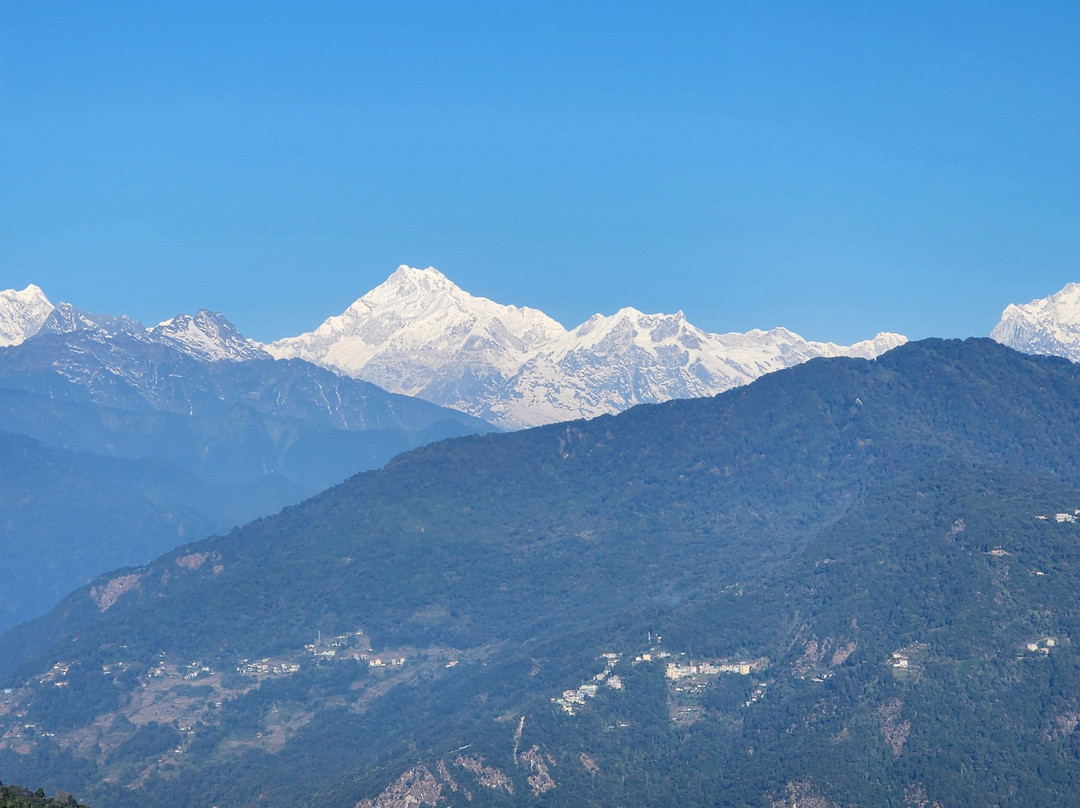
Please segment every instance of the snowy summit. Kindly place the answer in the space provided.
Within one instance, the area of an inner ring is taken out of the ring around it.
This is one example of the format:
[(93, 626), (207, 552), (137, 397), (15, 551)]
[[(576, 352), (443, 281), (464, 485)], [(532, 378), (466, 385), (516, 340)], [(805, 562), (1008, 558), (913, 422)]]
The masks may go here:
[(9, 290), (0, 291), (0, 347), (16, 345), (37, 333), (54, 308), (53, 304), (49, 301), (40, 288), (30, 283), (23, 291)]
[(1080, 283), (1069, 283), (1058, 292), (1046, 298), (1034, 300), (1026, 304), (1011, 304), (1005, 308), (999, 322), (990, 335), (992, 339), (1024, 353), (1062, 356), (1075, 362), (1080, 360)]
[(148, 331), (153, 340), (168, 344), (189, 355), (205, 361), (268, 359), (269, 355), (258, 343), (242, 336), (231, 322), (219, 313), (203, 309), (194, 316), (180, 314), (161, 323)]
[(463, 291), (437, 270), (401, 266), (382, 284), (311, 332), (265, 346), (277, 358), (302, 358), (398, 392), (416, 396), (478, 416), (509, 429), (618, 412), (636, 404), (711, 395), (751, 381), (761, 375), (820, 356), (856, 356), (871, 358), (906, 341), (901, 335), (884, 334), (852, 346), (811, 342), (783, 328), (720, 335), (708, 333), (690, 324), (682, 314), (646, 314), (626, 307), (610, 317), (598, 314), (571, 331), (538, 310), (499, 304)]

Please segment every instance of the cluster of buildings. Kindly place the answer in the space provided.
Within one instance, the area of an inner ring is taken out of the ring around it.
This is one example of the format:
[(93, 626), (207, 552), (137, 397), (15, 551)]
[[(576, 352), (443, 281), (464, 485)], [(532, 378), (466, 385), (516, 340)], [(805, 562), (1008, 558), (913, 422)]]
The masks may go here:
[(406, 657), (388, 657), (384, 659), (380, 657), (376, 657), (367, 660), (370, 667), (403, 666), (406, 661)]
[[(215, 670), (201, 661), (192, 661), (180, 666), (176, 666), (169, 663), (162, 654), (154, 666), (147, 671), (147, 678), (172, 678), (181, 677), (186, 680), (192, 680), (214, 674)], [(127, 669), (127, 664), (122, 662), (103, 665), (103, 673), (120, 672)], [(184, 670), (182, 675), (180, 669)]]
[(1029, 652), (1040, 652), (1044, 654), (1049, 654), (1051, 649), (1057, 645), (1057, 639), (1053, 637), (1045, 637), (1042, 641), (1030, 642), (1026, 644), (1026, 647)]
[[(1072, 512), (1067, 512), (1055, 513), (1053, 516), (1054, 521), (1058, 523), (1075, 523), (1080, 517), (1080, 509), (1076, 509)], [(1039, 515), (1035, 518), (1046, 521), (1050, 518), (1044, 515)]]
[(215, 672), (213, 668), (200, 662), (191, 662), (186, 665), (183, 677), (186, 680), (193, 680), (203, 676), (211, 675)]
[(676, 662), (669, 662), (666, 667), (665, 674), (668, 679), (675, 680), (696, 675), (716, 675), (722, 673), (734, 673), (742, 675), (749, 675), (754, 668), (751, 662), (706, 661), (697, 663), (691, 661), (686, 664), (680, 664)]
[(55, 687), (64, 687), (70, 684), (65, 678), (70, 667), (69, 663), (61, 662), (57, 662), (44, 674), (37, 679), (39, 685), (51, 684)]
[[(377, 668), (403, 666), (406, 662), (406, 656), (374, 655), (368, 637), (361, 629), (356, 632), (325, 638), (319, 633), (315, 641), (304, 646), (303, 655), (318, 660), (350, 660), (367, 663), (368, 667)], [(257, 660), (240, 659), (236, 669), (238, 673), (257, 677), (290, 675), (298, 672), (301, 668), (302, 659), (277, 657)]]
[(756, 702), (763, 698), (766, 692), (767, 684), (766, 682), (760, 682), (757, 686), (748, 700), (744, 703), (743, 707), (749, 707)]
[(299, 663), (278, 659), (264, 658), (256, 661), (250, 661), (246, 659), (239, 660), (236, 672), (251, 676), (290, 675), (299, 671), (300, 667)]
[(569, 715), (574, 715), (576, 708), (583, 706), (586, 699), (595, 696), (602, 684), (606, 685), (615, 689), (621, 689), (623, 685), (621, 678), (611, 673), (613, 669), (619, 660), (619, 655), (614, 653), (606, 653), (602, 655), (605, 661), (604, 670), (596, 674), (592, 681), (581, 685), (577, 688), (564, 691), (560, 697), (554, 697), (550, 699)]
[[(697, 661), (686, 659), (685, 653), (673, 654), (653, 646), (649, 651), (641, 653), (633, 658), (631, 665), (666, 661), (665, 677), (673, 682), (689, 677), (708, 677), (726, 673), (745, 675), (764, 669), (768, 661), (763, 658), (750, 661), (742, 660), (713, 660)], [(554, 697), (550, 700), (569, 715), (574, 715), (576, 710), (585, 704), (587, 699), (595, 696), (602, 684), (617, 689), (623, 688), (623, 680), (612, 672), (620, 658), (618, 654), (609, 652), (602, 655), (605, 662), (604, 670), (596, 674), (591, 681), (563, 692), (560, 697)], [(705, 682), (700, 679), (693, 689), (699, 689)], [(661, 638), (657, 636), (655, 641), (659, 642)], [(676, 690), (686, 689), (681, 687)]]
[(339, 635), (327, 638), (323, 638), (320, 631), (315, 642), (304, 645), (304, 651), (311, 656), (324, 659), (345, 658), (365, 661), (369, 660), (372, 649), (369, 639), (362, 629), (352, 633)]

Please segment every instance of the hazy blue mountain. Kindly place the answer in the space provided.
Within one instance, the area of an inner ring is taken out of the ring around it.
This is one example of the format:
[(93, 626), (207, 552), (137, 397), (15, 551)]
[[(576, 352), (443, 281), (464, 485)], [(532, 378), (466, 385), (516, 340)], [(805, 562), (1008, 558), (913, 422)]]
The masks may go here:
[(6, 574), (0, 584), (0, 631), (45, 613), (70, 590), (117, 566), (146, 562), (177, 545), (218, 532), (278, 510), (282, 503), (299, 501), (309, 492), (279, 476), (271, 475), (255, 481), (229, 486), (208, 484), (188, 472), (155, 459), (129, 460), (48, 448), (27, 437), (0, 433), (0, 541)]
[(1080, 537), (1080, 370), (1061, 359), (1024, 356), (988, 340), (926, 341), (903, 346), (875, 360), (816, 359), (716, 397), (634, 408), (616, 417), (447, 441), (417, 449), (269, 519), (170, 552), (149, 565), (118, 570), (71, 594), (48, 616), (0, 637), (0, 768), (20, 780), (59, 788), (75, 779), (98, 804), (337, 805), (1072, 805), (1080, 782), (1080, 655), (1080, 583), (1075, 551)]
[(210, 312), (178, 317), (149, 330), (129, 318), (92, 315), (62, 303), (46, 311), (31, 307), (36, 331), (17, 344), (0, 348), (0, 431), (33, 440), (0, 439), (0, 473), (5, 479), (4, 508), (0, 518), (0, 551), (11, 574), (0, 590), (0, 630), (43, 613), (70, 589), (115, 566), (145, 562), (172, 547), (275, 512), (361, 470), (379, 467), (397, 453), (443, 437), (491, 430), (483, 421), (334, 374), (299, 360), (277, 362), (243, 338), (227, 320)]
[(378, 466), (400, 451), (440, 437), (491, 430), (483, 421), (415, 399), (387, 393), (371, 384), (348, 379), (300, 360), (278, 362), (265, 358), (207, 360), (126, 318), (90, 315), (60, 303), (35, 336), (18, 345), (0, 349), (0, 429), (31, 436), (45, 444), (106, 455), (135, 458), (152, 456), (180, 466), (212, 482), (227, 483), (250, 481), (270, 473), (280, 474), (315, 492), (359, 470)]
[(216, 482), (246, 481), (274, 471), (314, 490), (339, 481), (349, 473), (378, 466), (400, 451), (436, 437), (490, 430), (483, 421), (334, 374), (303, 361), (276, 362), (266, 359), (208, 361), (158, 338), (132, 320), (86, 314), (63, 304), (56, 307), (37, 334), (19, 345), (0, 350), (0, 428), (29, 435), (45, 444), (123, 457), (159, 457)]

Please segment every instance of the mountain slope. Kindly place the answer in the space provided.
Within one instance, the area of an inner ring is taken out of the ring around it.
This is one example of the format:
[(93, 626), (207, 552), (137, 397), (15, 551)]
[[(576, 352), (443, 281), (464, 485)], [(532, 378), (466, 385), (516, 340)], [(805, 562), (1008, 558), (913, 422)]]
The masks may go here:
[(1027, 353), (1062, 356), (1073, 361), (1080, 361), (1080, 284), (1070, 283), (1058, 292), (1046, 298), (1034, 300), (1027, 304), (1010, 304), (1003, 312), (1000, 320), (991, 333), (991, 338), (1017, 350)]
[(854, 355), (869, 358), (904, 342), (904, 337), (887, 333), (850, 347), (807, 341), (784, 329), (724, 335), (709, 334), (689, 324), (682, 315), (647, 315), (627, 307), (611, 317), (597, 315), (570, 332), (537, 310), (505, 306), (467, 294), (432, 267), (424, 270), (401, 266), (381, 285), (359, 299), (342, 315), (330, 318), (314, 331), (265, 346), (275, 358), (299, 357), (384, 387), (467, 412), (509, 429), (618, 412), (636, 404), (716, 394), (767, 373), (818, 356)]
[(144, 567), (115, 572), (74, 593), (49, 616), (0, 638), (0, 670), (12, 692), (0, 700), (0, 766), (22, 780), (49, 784), (78, 771), (107, 804), (315, 805), (320, 804), (555, 805), (768, 804), (1071, 804), (1080, 767), (1077, 576), (1073, 559), (1080, 502), (1080, 370), (1063, 360), (1020, 355), (988, 340), (928, 341), (897, 348), (876, 360), (816, 359), (716, 397), (634, 408), (621, 415), (512, 433), (456, 439), (418, 449), (279, 515), (171, 553)]
[(146, 562), (181, 543), (222, 531), (278, 509), (281, 503), (299, 501), (307, 492), (283, 479), (269, 478), (245, 485), (215, 486), (198, 480), (194, 475), (155, 460), (124, 460), (47, 448), (26, 437), (0, 433), (0, 538), (6, 575), (0, 585), (0, 631), (44, 614), (71, 590), (118, 566)]

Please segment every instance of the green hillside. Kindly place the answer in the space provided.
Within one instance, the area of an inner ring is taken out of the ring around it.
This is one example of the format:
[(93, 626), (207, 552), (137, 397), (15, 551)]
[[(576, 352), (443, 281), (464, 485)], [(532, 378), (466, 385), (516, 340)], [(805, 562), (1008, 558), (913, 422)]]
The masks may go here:
[(516, 433), (450, 440), (412, 452), (279, 515), (166, 555), (149, 566), (118, 571), (71, 595), (47, 618), (15, 629), (0, 640), (0, 774), (27, 782), (82, 784), (96, 804), (341, 805), (568, 805), (833, 805), (1067, 805), (1075, 794), (1080, 721), (1076, 549), (1080, 540), (1080, 373), (1065, 361), (1021, 356), (987, 340), (909, 344), (875, 361), (819, 359), (715, 398), (636, 408), (622, 415)]

